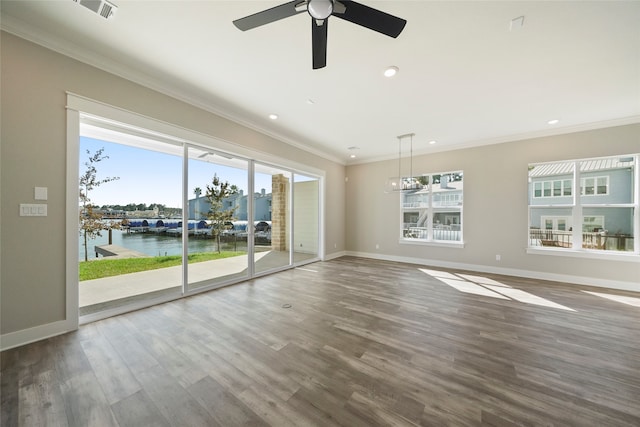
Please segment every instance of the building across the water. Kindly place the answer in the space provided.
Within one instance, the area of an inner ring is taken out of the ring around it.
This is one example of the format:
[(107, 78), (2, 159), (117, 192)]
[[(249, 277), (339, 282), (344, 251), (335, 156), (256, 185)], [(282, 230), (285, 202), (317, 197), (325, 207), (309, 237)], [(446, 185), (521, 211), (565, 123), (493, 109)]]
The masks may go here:
[[(262, 189), (261, 192), (254, 194), (254, 220), (267, 221), (271, 221), (272, 207), (272, 193), (266, 193), (266, 189)], [(228, 210), (235, 207), (234, 216), (235, 220), (248, 221), (247, 207), (248, 197), (241, 189), (238, 194), (233, 195), (223, 200), (223, 209)], [(195, 220), (206, 219), (211, 207), (205, 196), (201, 196), (188, 200), (188, 211), (187, 215), (190, 220)]]

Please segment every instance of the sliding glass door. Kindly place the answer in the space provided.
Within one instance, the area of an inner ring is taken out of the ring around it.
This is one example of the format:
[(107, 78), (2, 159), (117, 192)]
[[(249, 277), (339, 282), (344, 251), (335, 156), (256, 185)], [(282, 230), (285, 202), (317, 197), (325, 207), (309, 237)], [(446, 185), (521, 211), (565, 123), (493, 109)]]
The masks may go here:
[(92, 116), (82, 118), (80, 127), (79, 198), (80, 211), (78, 249), (79, 271), (79, 312), (83, 322), (217, 287), (319, 259), (320, 180), (316, 177), (298, 173), (291, 169), (260, 162), (151, 131)]
[(248, 186), (248, 161), (208, 149), (188, 146), (188, 228), (182, 227), (188, 250), (188, 292), (201, 287), (215, 285), (248, 277), (248, 247), (247, 242), (248, 228), (247, 192)]
[[(179, 220), (181, 209), (182, 147), (155, 143), (145, 145), (142, 140), (125, 139), (120, 135), (106, 133), (99, 138), (81, 137), (80, 141), (79, 224), (79, 312), (81, 316), (112, 310), (125, 305), (181, 294), (182, 256), (182, 243), (167, 234), (164, 227)], [(111, 142), (115, 138), (119, 143)]]
[(253, 218), (254, 236), (254, 270), (256, 274), (279, 269), (291, 265), (291, 198), (292, 172), (272, 166), (256, 162), (254, 176)]

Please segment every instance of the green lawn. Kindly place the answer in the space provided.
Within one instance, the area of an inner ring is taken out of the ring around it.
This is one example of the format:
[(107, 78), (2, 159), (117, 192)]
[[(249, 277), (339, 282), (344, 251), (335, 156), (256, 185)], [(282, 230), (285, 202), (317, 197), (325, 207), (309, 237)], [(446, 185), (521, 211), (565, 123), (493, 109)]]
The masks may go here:
[[(182, 257), (178, 255), (174, 256), (163, 256), (143, 258), (113, 259), (104, 259), (79, 262), (79, 281), (89, 280), (124, 274), (176, 266), (182, 265)], [(214, 252), (196, 253), (188, 255), (188, 263), (194, 263), (243, 255), (247, 252), (222, 251), (221, 253)]]

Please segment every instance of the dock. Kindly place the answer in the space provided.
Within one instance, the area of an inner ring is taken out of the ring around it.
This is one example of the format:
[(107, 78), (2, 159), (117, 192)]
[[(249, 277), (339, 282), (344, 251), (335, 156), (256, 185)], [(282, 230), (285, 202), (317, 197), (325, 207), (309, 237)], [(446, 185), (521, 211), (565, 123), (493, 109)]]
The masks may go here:
[(149, 255), (129, 249), (117, 245), (111, 244), (105, 245), (96, 245), (95, 248), (96, 258), (101, 254), (104, 258), (108, 257), (111, 259), (139, 258), (149, 257)]

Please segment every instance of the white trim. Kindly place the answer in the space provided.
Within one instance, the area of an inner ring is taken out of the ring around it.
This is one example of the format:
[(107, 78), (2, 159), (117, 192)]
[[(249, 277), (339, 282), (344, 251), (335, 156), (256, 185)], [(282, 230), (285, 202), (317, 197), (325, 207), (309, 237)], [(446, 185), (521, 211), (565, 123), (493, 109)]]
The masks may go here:
[[(458, 144), (445, 145), (437, 146), (437, 144), (421, 150), (414, 150), (413, 153), (414, 158), (422, 155), (430, 155), (435, 153), (455, 151), (477, 147), (495, 145), (545, 137), (549, 137), (581, 132), (635, 124), (640, 123), (640, 115), (636, 115), (620, 118), (579, 124), (562, 128), (546, 129), (485, 139), (465, 141)], [(389, 154), (367, 158), (363, 158), (347, 161), (347, 166), (371, 163), (382, 161), (398, 159), (397, 155)]]
[(146, 299), (143, 301), (135, 302), (130, 304), (118, 306), (110, 309), (103, 310), (93, 313), (82, 315), (79, 320), (80, 325), (86, 324), (118, 315), (146, 308), (168, 302), (180, 299), (184, 297), (184, 296), (179, 289), (176, 294), (153, 298)]
[[(330, 261), (344, 256), (348, 256), (352, 254), (345, 251), (340, 251), (333, 253), (327, 254), (323, 257), (322, 261)], [(356, 256), (358, 255), (353, 255)]]
[(399, 240), (399, 244), (403, 244), (425, 246), (439, 247), (458, 248), (462, 249), (466, 246), (464, 241), (458, 242), (460, 241), (436, 241), (432, 240), (428, 241), (420, 239), (400, 238)]
[(4, 334), (5, 335), (0, 336), (0, 351), (3, 351), (45, 339), (77, 330), (77, 319), (75, 324), (67, 319), (55, 322)]
[(203, 98), (193, 93), (186, 94), (183, 89), (176, 87), (165, 81), (150, 78), (149, 75), (145, 74), (119, 63), (98, 55), (82, 46), (62, 41), (42, 32), (37, 28), (9, 16), (3, 15), (0, 24), (0, 28), (4, 31), (63, 55), (140, 85), (196, 107), (273, 138), (293, 147), (342, 165), (346, 164), (344, 159), (331, 153), (294, 140), (280, 133), (271, 130), (213, 103), (208, 99)]
[[(635, 164), (634, 168), (636, 172), (635, 176), (634, 189), (635, 187), (634, 196), (634, 230), (640, 230), (640, 154), (635, 159)], [(634, 239), (634, 253), (640, 253), (640, 235), (638, 239)], [(640, 234), (640, 231), (637, 232)]]
[(505, 268), (493, 267), (484, 265), (460, 263), (436, 260), (431, 260), (419, 258), (407, 257), (352, 251), (346, 251), (345, 255), (389, 261), (413, 264), (424, 266), (429, 266), (473, 271), (487, 273), (506, 275), (526, 278), (560, 282), (581, 285), (636, 292), (640, 292), (640, 283), (636, 282), (617, 281), (604, 279), (599, 279), (587, 277), (535, 271)]
[[(23, 21), (18, 20), (8, 15), (3, 15), (0, 24), (0, 29), (9, 33), (58, 53), (153, 90), (189, 104), (268, 136), (294, 147), (342, 165), (352, 165), (378, 162), (398, 158), (394, 155), (384, 155), (350, 161), (336, 155), (297, 141), (275, 132), (228, 111), (228, 110), (194, 94), (186, 95), (183, 89), (172, 86), (165, 81), (153, 79), (137, 70), (96, 54), (90, 50), (76, 44), (71, 44), (44, 32), (40, 29)], [(640, 123), (640, 115), (631, 116), (594, 122), (582, 123), (560, 128), (546, 129), (485, 139), (464, 141), (457, 144), (436, 147), (432, 146), (422, 150), (414, 150), (413, 156), (424, 155), (505, 143), (538, 138)]]
[(640, 262), (640, 256), (631, 252), (600, 250), (592, 250), (586, 249), (574, 250), (567, 248), (558, 248), (550, 247), (546, 248), (534, 247), (530, 247), (526, 249), (526, 254), (540, 255), (563, 256), (578, 258), (594, 259), (610, 261), (635, 262)]
[(318, 234), (319, 238), (317, 250), (317, 255), (323, 262), (326, 258), (326, 240), (325, 231), (326, 229), (325, 224), (326, 212), (325, 210), (327, 205), (326, 200), (326, 193), (325, 189), (326, 183), (326, 179), (323, 175), (318, 181), (318, 198), (319, 196), (318, 204), (319, 202), (318, 211)]
[(188, 246), (189, 232), (188, 224), (189, 216), (189, 149), (189, 145), (183, 142), (182, 151), (182, 168), (181, 172), (182, 186), (181, 193), (182, 231), (181, 239), (182, 249), (181, 290), (182, 297), (186, 294), (189, 288), (189, 270), (188, 266), (189, 244)]
[[(78, 328), (79, 308), (79, 266), (77, 261), (79, 237), (78, 228), (79, 213), (78, 194), (79, 170), (80, 112), (67, 109), (67, 116), (66, 179), (66, 199), (65, 218), (66, 236), (65, 259), (66, 307), (65, 311), (66, 321), (70, 324), (66, 325), (67, 330), (74, 330)], [(69, 165), (76, 165), (70, 168)], [(69, 230), (74, 230), (73, 234)]]
[[(65, 319), (50, 323), (12, 332), (0, 336), (0, 351), (20, 346), (43, 339), (73, 331), (78, 329), (78, 302), (79, 298), (78, 289), (78, 272), (77, 253), (79, 234), (74, 232), (70, 234), (69, 230), (77, 230), (78, 215), (72, 215), (71, 213), (78, 210), (78, 167), (74, 168), (67, 168), (66, 175), (65, 226), (67, 230), (65, 241)], [(79, 112), (74, 109), (67, 109), (67, 147), (66, 160), (67, 164), (79, 164)]]
[[(79, 144), (82, 120), (100, 126), (105, 122), (112, 131), (128, 133), (130, 129), (137, 137), (157, 139), (164, 143), (179, 144), (182, 158), (182, 205), (183, 213), (188, 212), (188, 170), (189, 162), (188, 149), (193, 148), (210, 148), (218, 152), (227, 153), (247, 161), (248, 182), (249, 186), (248, 215), (253, 216), (253, 192), (255, 163), (285, 170), (293, 177), (295, 173), (316, 178), (322, 187), (326, 178), (326, 171), (254, 150), (201, 133), (67, 92), (68, 132), (68, 165), (79, 165)], [(136, 303), (82, 316), (80, 323), (86, 323), (160, 303), (211, 290), (220, 287), (242, 282), (253, 278), (294, 267), (291, 251), (289, 264), (278, 269), (273, 269), (255, 274), (253, 262), (249, 263), (250, 276), (230, 279), (221, 283), (190, 289), (188, 277), (188, 262), (187, 233), (183, 233), (183, 259), (181, 289), (178, 294), (158, 299), (149, 299)], [(73, 287), (72, 292), (67, 291), (67, 295), (76, 296), (68, 301), (74, 303), (75, 328), (78, 328), (78, 270), (77, 257), (78, 235), (71, 230), (77, 229), (77, 215), (68, 214), (78, 209), (77, 197), (78, 168), (68, 167), (67, 174), (67, 268), (69, 280), (69, 286)], [(253, 229), (249, 227), (249, 259), (253, 259)], [(319, 204), (319, 215), (323, 220), (324, 199)], [(319, 260), (317, 256), (305, 262), (311, 262)], [(292, 222), (289, 231), (293, 235)], [(292, 198), (288, 204), (293, 207)]]
[(234, 142), (183, 127), (179, 125), (163, 121), (118, 107), (69, 92), (67, 92), (67, 108), (97, 117), (111, 120), (125, 126), (132, 126), (162, 134), (168, 140), (193, 144), (214, 149), (248, 159), (254, 159), (260, 162), (269, 163), (275, 166), (294, 170), (304, 174), (309, 174), (321, 177), (325, 177), (325, 171), (316, 168), (274, 155), (268, 152), (246, 147)]

